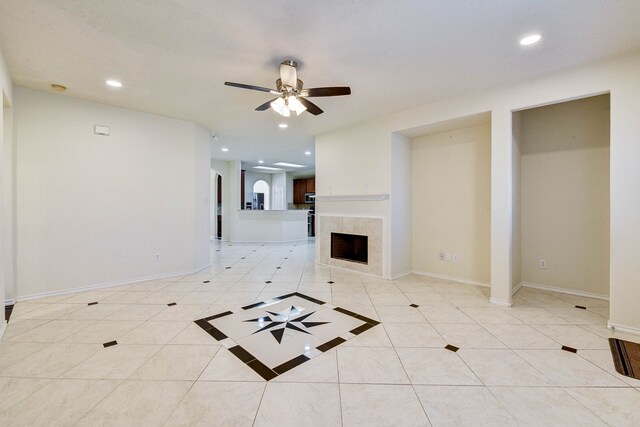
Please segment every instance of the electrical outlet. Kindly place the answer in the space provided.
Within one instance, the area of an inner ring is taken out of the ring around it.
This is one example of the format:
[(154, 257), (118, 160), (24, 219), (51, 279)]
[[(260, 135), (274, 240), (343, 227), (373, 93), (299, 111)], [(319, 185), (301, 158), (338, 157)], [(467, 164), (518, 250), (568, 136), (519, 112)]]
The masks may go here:
[(444, 252), (439, 252), (439, 260), (441, 261), (445, 261), (446, 255)]
[(454, 254), (452, 257), (454, 263), (458, 263), (460, 262), (460, 258), (458, 254)]
[(155, 256), (155, 260), (156, 262), (160, 261), (160, 254), (156, 254)]
[(445, 261), (449, 262), (453, 261), (452, 260), (451, 254), (447, 253), (446, 254)]
[(547, 264), (546, 260), (542, 259), (540, 259), (539, 262), (539, 268), (541, 269), (545, 269), (547, 268)]

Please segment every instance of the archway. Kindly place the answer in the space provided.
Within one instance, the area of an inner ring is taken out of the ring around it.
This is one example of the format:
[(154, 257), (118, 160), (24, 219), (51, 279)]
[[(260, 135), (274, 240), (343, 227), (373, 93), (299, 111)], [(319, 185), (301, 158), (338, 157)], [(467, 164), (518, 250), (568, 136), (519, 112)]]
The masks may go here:
[(262, 180), (258, 180), (253, 187), (253, 208), (263, 210), (270, 210), (270, 189), (269, 185), (266, 181)]

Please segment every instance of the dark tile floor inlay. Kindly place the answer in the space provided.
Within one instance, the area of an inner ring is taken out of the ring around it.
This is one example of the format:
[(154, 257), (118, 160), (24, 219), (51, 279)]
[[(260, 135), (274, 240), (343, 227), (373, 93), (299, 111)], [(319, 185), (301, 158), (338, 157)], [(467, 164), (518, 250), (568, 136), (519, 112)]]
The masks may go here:
[(451, 345), (447, 344), (449, 345), (445, 346), (445, 349), (449, 350), (453, 352), (457, 352), (459, 349), (458, 347)]
[(236, 309), (212, 315), (195, 321), (195, 323), (263, 378), (268, 381), (312, 359), (379, 324), (377, 321), (342, 308), (334, 306), (318, 299), (297, 292), (293, 292), (272, 299), (255, 303)]
[(577, 353), (577, 349), (571, 347), (565, 346), (563, 345), (561, 349), (565, 351), (573, 353)]
[(99, 303), (97, 302), (92, 302), (88, 303), (88, 306), (96, 305)]
[(420, 306), (416, 304), (410, 304), (410, 307), (417, 308)]
[(334, 284), (334, 282), (333, 281), (329, 281), (326, 283), (330, 284)]
[(210, 280), (205, 280), (207, 281), (203, 281), (204, 284), (210, 283)]
[(8, 323), (12, 313), (14, 306), (14, 304), (10, 304), (5, 306), (5, 321)]
[(169, 306), (174, 306), (178, 304), (174, 302), (166, 304)]
[(585, 306), (575, 305), (575, 308), (586, 310), (586, 307)]
[(269, 284), (273, 282), (269, 280), (264, 282), (267, 284)]
[(103, 343), (103, 347), (105, 348), (117, 345), (118, 344), (117, 341), (114, 340), (109, 342)]

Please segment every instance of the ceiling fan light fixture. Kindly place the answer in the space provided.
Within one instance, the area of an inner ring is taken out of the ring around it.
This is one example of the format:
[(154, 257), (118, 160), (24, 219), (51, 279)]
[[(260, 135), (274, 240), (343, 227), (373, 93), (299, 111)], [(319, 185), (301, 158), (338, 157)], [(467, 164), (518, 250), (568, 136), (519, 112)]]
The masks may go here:
[(286, 101), (281, 97), (274, 101), (270, 104), (272, 109), (282, 116), (285, 117), (289, 117), (290, 115), (290, 111)]
[(291, 110), (295, 111), (297, 115), (299, 115), (305, 111), (306, 111), (306, 107), (294, 96), (289, 96), (287, 103), (290, 110)]

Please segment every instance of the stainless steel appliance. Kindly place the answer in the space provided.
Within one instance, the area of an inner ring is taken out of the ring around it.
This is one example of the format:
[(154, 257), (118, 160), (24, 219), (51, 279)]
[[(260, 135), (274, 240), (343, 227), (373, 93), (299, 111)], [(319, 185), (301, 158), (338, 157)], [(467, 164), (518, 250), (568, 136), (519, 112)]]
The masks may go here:
[(255, 210), (264, 210), (264, 193), (253, 193), (252, 196), (252, 209)]
[(315, 193), (305, 193), (305, 203), (310, 204), (316, 203), (315, 202)]
[(308, 237), (314, 237), (315, 235), (315, 211), (313, 207), (312, 206), (308, 212)]

